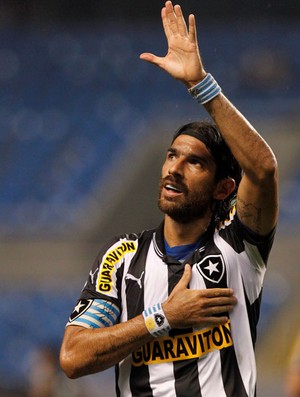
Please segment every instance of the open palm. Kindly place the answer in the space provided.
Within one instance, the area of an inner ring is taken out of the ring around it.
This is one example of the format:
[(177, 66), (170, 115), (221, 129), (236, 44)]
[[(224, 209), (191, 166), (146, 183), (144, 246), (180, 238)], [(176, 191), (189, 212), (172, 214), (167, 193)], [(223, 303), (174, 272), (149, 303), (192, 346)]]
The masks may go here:
[(167, 1), (165, 6), (162, 10), (161, 16), (168, 44), (168, 54), (164, 57), (160, 57), (150, 53), (144, 53), (140, 55), (140, 58), (158, 66), (167, 72), (173, 77), (183, 82), (189, 87), (195, 85), (205, 77), (206, 73), (203, 67), (198, 47), (196, 31), (195, 19), (193, 15), (189, 15), (189, 30), (187, 27), (180, 6), (178, 5), (173, 6), (171, 1)]

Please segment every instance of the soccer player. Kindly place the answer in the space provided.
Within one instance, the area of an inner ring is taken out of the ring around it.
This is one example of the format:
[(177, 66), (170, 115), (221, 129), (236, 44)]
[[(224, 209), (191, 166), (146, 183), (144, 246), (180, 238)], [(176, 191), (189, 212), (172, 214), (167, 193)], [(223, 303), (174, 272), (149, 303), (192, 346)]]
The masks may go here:
[(273, 241), (278, 213), (277, 184), (277, 162), (271, 149), (254, 128), (225, 96), (215, 79), (204, 68), (199, 51), (194, 16), (190, 14), (187, 26), (180, 7), (167, 0), (162, 10), (162, 21), (168, 44), (168, 53), (164, 58), (147, 53), (140, 54), (141, 59), (158, 66), (185, 85), (194, 99), (206, 108), (213, 122), (194, 122), (181, 127), (174, 135), (163, 165), (159, 193), (159, 207), (164, 214), (163, 222), (156, 229), (134, 234), (126, 234), (114, 237), (102, 246), (66, 328), (60, 355), (61, 365), (67, 376), (74, 378), (104, 370), (116, 365), (116, 392), (118, 396), (205, 397), (254, 397), (256, 392), (256, 370), (254, 348), (264, 274), (268, 257)]
[(285, 382), (285, 397), (300, 397), (300, 331), (296, 335), (294, 344), (292, 348), (291, 354), (289, 358), (287, 368)]

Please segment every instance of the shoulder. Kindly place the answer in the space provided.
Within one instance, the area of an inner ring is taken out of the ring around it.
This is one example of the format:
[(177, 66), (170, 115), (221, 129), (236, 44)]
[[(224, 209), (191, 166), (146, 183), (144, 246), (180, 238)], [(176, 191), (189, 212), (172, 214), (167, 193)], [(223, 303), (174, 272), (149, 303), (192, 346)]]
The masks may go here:
[(99, 246), (98, 253), (98, 258), (105, 253), (110, 253), (114, 251), (118, 254), (130, 252), (137, 249), (140, 244), (145, 241), (152, 239), (156, 229), (148, 229), (142, 231), (138, 233), (126, 233), (117, 235), (111, 238), (104, 243)]
[(226, 241), (235, 251), (239, 253), (245, 250), (245, 245), (255, 247), (257, 247), (261, 254), (264, 259), (267, 260), (270, 251), (273, 244), (275, 234), (276, 230), (275, 227), (267, 236), (262, 236), (250, 230), (247, 226), (243, 224), (239, 218), (235, 207), (233, 207), (229, 213), (227, 219), (219, 225), (216, 231), (222, 239)]

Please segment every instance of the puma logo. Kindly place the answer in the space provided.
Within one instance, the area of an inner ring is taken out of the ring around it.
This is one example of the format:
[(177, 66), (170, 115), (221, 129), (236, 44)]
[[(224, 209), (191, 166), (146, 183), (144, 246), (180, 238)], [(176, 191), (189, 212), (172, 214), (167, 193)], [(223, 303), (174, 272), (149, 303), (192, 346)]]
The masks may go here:
[(137, 282), (141, 290), (142, 288), (142, 283), (141, 281), (144, 274), (144, 271), (143, 271), (140, 277), (141, 278), (136, 278), (136, 277), (130, 274), (127, 274), (125, 277), (126, 280), (132, 280)]
[(92, 270), (90, 271), (89, 275), (91, 279), (91, 283), (94, 284), (94, 279), (96, 272), (97, 274), (98, 269), (98, 267), (93, 273)]

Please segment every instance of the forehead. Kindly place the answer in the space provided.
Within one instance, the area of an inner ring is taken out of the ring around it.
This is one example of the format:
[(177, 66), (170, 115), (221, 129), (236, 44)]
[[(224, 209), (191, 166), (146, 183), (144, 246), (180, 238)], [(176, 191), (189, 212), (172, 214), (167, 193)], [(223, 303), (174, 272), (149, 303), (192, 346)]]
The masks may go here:
[(189, 155), (196, 155), (210, 159), (214, 162), (213, 157), (207, 147), (203, 142), (196, 138), (192, 136), (184, 134), (181, 134), (174, 140), (171, 146), (171, 148), (176, 150), (182, 154)]

